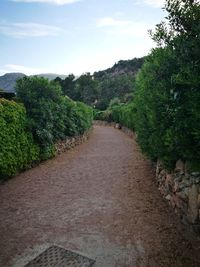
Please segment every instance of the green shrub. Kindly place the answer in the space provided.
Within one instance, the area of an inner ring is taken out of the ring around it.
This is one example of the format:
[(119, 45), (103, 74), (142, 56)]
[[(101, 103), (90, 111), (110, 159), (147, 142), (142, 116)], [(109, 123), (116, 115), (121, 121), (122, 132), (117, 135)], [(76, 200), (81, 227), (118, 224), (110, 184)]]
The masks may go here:
[(133, 130), (135, 129), (135, 106), (133, 102), (126, 104), (122, 103), (119, 105), (117, 105), (113, 106), (111, 110), (112, 114), (113, 121), (114, 121), (121, 124), (121, 125), (125, 126), (130, 129)]
[(47, 79), (34, 77), (25, 77), (17, 82), (17, 100), (24, 103), (23, 104), (3, 99), (0, 99), (0, 125), (1, 129), (0, 134), (0, 179), (16, 174), (19, 171), (25, 169), (35, 161), (44, 160), (53, 157), (55, 154), (55, 145), (56, 141), (61, 140), (67, 137), (82, 134), (91, 127), (93, 119), (93, 109), (82, 103), (73, 101), (66, 96), (63, 96), (60, 88), (56, 83), (47, 81)]
[(172, 167), (179, 156), (177, 154), (177, 137), (174, 131), (176, 124), (174, 118), (176, 109), (174, 96), (171, 92), (172, 88), (171, 81), (171, 74), (176, 72), (176, 67), (173, 56), (170, 50), (161, 48), (153, 51), (151, 55), (147, 59), (136, 79), (136, 88), (134, 100), (136, 110), (135, 127), (138, 137), (138, 141), (142, 149), (150, 158), (155, 159), (159, 158), (163, 160), (168, 167)]
[(112, 116), (112, 112), (110, 110), (106, 110), (104, 111), (96, 111), (94, 119), (97, 120), (105, 121), (110, 122), (114, 121), (113, 120)]
[(33, 138), (31, 133), (27, 131), (27, 119), (25, 109), (22, 104), (17, 104), (16, 102), (3, 99), (0, 99), (0, 141), (0, 179), (16, 174), (17, 172), (26, 168), (33, 162), (39, 160), (39, 147), (34, 143)]
[(83, 134), (85, 130), (89, 129), (91, 126), (93, 118), (93, 110), (83, 103), (75, 102), (66, 96), (63, 97), (61, 87), (55, 82), (51, 82), (44, 78), (32, 77), (26, 77), (17, 81), (16, 93), (17, 91), (17, 99), (21, 102), (23, 102), (27, 110), (29, 122), (29, 128), (40, 147), (41, 147), (42, 159), (54, 156), (54, 143), (67, 137), (79, 134)]
[(78, 134), (82, 134), (91, 127), (93, 120), (93, 109), (85, 104), (81, 102), (75, 102), (74, 115), (75, 122), (77, 133)]

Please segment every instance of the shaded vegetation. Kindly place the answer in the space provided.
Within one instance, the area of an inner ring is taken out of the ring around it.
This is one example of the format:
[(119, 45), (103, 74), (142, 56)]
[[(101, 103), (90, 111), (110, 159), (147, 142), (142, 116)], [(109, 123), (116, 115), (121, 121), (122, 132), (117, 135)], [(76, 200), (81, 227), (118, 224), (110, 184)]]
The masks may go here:
[(25, 77), (17, 82), (16, 90), (18, 103), (0, 98), (0, 125), (1, 129), (0, 134), (0, 178), (4, 178), (13, 175), (19, 171), (26, 168), (36, 161), (43, 160), (54, 156), (55, 152), (54, 144), (59, 140), (64, 139), (69, 136), (73, 136), (82, 134), (91, 127), (93, 116), (93, 110), (85, 104), (73, 101), (69, 98), (63, 95), (60, 87), (57, 83), (49, 81), (45, 78), (33, 77)]
[(108, 114), (114, 121), (119, 122), (136, 131), (138, 137), (138, 141), (144, 153), (154, 160), (158, 158), (162, 160), (168, 168), (173, 168), (176, 161), (179, 159), (186, 161), (195, 168), (200, 166), (200, 78), (200, 17), (200, 3), (196, 0), (166, 0), (165, 8), (168, 13), (166, 20), (157, 25), (155, 31), (150, 32), (152, 38), (157, 44), (157, 48), (153, 49), (150, 55), (146, 57), (145, 62), (138, 74), (135, 82), (133, 99), (127, 103), (119, 103), (109, 107), (103, 114)]
[(0, 129), (1, 127), (0, 136), (0, 179), (13, 175), (18, 171), (27, 168), (30, 164), (39, 159), (39, 146), (34, 142), (32, 134), (27, 130), (27, 125), (28, 121), (25, 109), (23, 104), (19, 104), (13, 101), (6, 100), (4, 99), (0, 99)]
[(92, 76), (89, 72), (82, 75), (76, 79), (74, 75), (71, 74), (63, 80), (59, 78), (54, 79), (59, 83), (62, 88), (63, 93), (71, 98), (76, 101), (81, 101), (91, 106), (101, 110), (105, 110), (108, 106), (111, 100), (115, 97), (121, 98), (119, 100), (125, 101), (129, 98), (134, 89), (135, 79), (136, 74), (141, 67), (144, 61), (144, 58), (135, 58), (132, 60), (128, 60), (120, 61), (113, 66), (113, 67), (103, 71), (95, 72)]

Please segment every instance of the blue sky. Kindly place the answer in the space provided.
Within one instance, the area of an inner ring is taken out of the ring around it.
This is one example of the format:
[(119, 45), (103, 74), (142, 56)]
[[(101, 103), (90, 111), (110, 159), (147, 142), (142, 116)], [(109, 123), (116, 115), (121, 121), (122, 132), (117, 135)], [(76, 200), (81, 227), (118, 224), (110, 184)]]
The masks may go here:
[(0, 75), (9, 72), (22, 72), (26, 74), (51, 73), (67, 74), (72, 73), (79, 75), (85, 72), (93, 72), (110, 67), (116, 62), (122, 59), (129, 59), (146, 55), (154, 45), (148, 35), (147, 30), (152, 28), (164, 18), (165, 14), (161, 8), (163, 5), (163, 0), (0, 0)]

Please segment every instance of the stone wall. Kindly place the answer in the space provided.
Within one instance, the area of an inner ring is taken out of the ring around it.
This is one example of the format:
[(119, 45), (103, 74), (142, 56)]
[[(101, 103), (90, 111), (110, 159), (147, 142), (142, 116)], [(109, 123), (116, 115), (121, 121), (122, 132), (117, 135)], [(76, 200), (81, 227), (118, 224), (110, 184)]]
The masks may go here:
[(160, 192), (174, 209), (175, 211), (180, 217), (183, 223), (187, 223), (192, 224), (199, 232), (200, 226), (200, 172), (193, 172), (189, 173), (186, 168), (186, 166), (181, 160), (177, 161), (175, 170), (172, 173), (164, 169), (162, 162), (158, 160), (157, 164), (156, 173), (156, 177), (158, 184), (159, 190)]
[(56, 152), (56, 154), (59, 154), (76, 146), (77, 145), (78, 145), (86, 141), (89, 137), (93, 129), (92, 127), (91, 129), (87, 131), (82, 135), (71, 137), (69, 137), (64, 140), (60, 141), (55, 144)]

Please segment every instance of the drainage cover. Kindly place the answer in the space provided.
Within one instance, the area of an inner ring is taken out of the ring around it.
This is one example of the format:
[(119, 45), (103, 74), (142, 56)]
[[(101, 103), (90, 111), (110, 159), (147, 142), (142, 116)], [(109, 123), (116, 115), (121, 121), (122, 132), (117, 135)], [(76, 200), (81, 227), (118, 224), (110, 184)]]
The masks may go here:
[(46, 250), (26, 265), (23, 267), (91, 267), (96, 262), (93, 260), (75, 253), (56, 246), (52, 246)]

